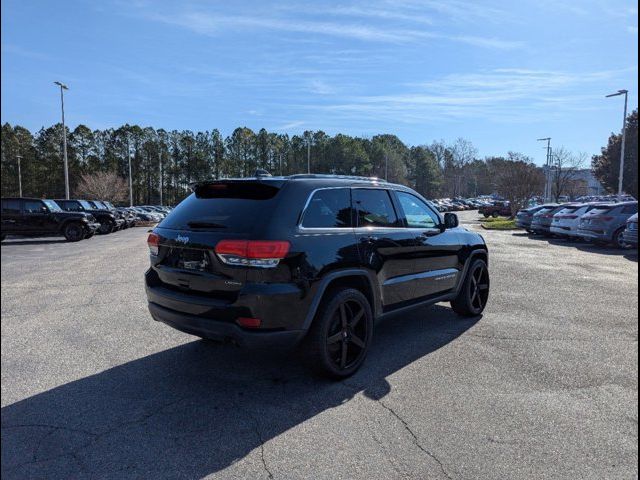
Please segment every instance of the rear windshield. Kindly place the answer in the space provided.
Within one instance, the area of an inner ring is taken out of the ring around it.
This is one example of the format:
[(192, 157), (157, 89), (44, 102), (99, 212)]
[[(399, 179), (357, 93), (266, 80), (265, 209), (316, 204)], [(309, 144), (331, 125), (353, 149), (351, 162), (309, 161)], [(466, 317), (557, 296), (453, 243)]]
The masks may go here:
[(274, 200), (280, 189), (276, 186), (252, 182), (222, 183), (223, 182), (198, 186), (193, 193), (171, 211), (165, 219), (159, 225), (164, 228), (192, 230), (216, 230), (240, 233), (250, 232), (258, 219), (263, 219), (272, 212)]
[(576, 211), (581, 207), (577, 206), (574, 206), (570, 207), (566, 207), (559, 212), (557, 213), (571, 213)]
[(597, 214), (602, 214), (610, 212), (614, 207), (597, 207), (590, 211), (590, 213)]

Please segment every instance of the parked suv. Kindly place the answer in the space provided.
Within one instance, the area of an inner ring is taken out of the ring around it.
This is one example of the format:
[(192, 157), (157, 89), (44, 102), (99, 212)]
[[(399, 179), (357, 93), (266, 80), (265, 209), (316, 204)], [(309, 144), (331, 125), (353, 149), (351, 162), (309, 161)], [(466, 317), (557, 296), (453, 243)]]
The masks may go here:
[(68, 200), (64, 199), (56, 199), (55, 201), (63, 210), (71, 212), (84, 212), (93, 215), (100, 225), (96, 233), (103, 234), (112, 232), (117, 226), (117, 218), (113, 213), (103, 208), (99, 209), (87, 201), (85, 200), (72, 199)]
[(490, 216), (496, 218), (499, 216), (505, 216), (509, 217), (512, 215), (510, 206), (509, 202), (503, 201), (496, 201), (488, 205), (484, 205), (479, 208), (478, 213), (482, 215), (486, 218)]
[(151, 266), (145, 275), (150, 313), (155, 320), (200, 337), (232, 341), (243, 346), (262, 346), (278, 349), (302, 343), (313, 367), (332, 377), (341, 378), (353, 374), (363, 362), (371, 343), (374, 320), (413, 307), (447, 301), (462, 316), (477, 316), (484, 310), (489, 294), (488, 251), (482, 236), (459, 227), (455, 214), (440, 215), (436, 208), (413, 190), (374, 179), (320, 175), (291, 176), (212, 181), (196, 184), (193, 193), (173, 210), (148, 236)]
[(109, 233), (122, 229), (125, 224), (125, 219), (121, 217), (119, 213), (115, 211), (115, 208), (106, 204), (107, 203), (95, 200), (86, 201), (95, 211), (112, 215), (111, 216), (110, 219), (106, 224), (102, 224), (102, 227), (98, 233), (105, 234)]
[(28, 237), (33, 237), (49, 235), (62, 235), (69, 241), (79, 241), (92, 235), (101, 226), (92, 215), (82, 212), (66, 212), (53, 200), (30, 198), (1, 198), (1, 240), (5, 239), (6, 235), (16, 235)]
[(600, 205), (581, 217), (580, 224), (578, 230), (578, 236), (602, 244), (612, 243), (619, 248), (625, 248), (624, 232), (626, 227), (626, 223), (629, 218), (638, 212), (638, 202), (623, 202), (614, 204)]

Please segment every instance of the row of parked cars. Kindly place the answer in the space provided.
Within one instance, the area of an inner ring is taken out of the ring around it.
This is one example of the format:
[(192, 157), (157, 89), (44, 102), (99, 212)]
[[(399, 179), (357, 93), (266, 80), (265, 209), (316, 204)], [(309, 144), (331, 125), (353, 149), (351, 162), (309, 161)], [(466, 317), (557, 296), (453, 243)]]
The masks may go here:
[(545, 204), (521, 210), (516, 215), (516, 226), (525, 229), (528, 233), (550, 236), (558, 236), (572, 239), (588, 241), (598, 244), (605, 245), (612, 244), (620, 249), (638, 245), (638, 201), (624, 201), (622, 202), (598, 202), (554, 204)]
[(8, 235), (28, 237), (55, 235), (62, 235), (69, 241), (77, 241), (90, 238), (96, 234), (107, 234), (134, 226), (141, 223), (154, 224), (162, 220), (170, 211), (170, 207), (156, 206), (116, 207), (110, 202), (98, 200), (66, 199), (10, 198), (1, 198), (1, 241)]
[(477, 210), (489, 204), (489, 201), (473, 198), (469, 198), (465, 199), (461, 198), (455, 198), (453, 199), (447, 198), (435, 199), (431, 202), (437, 207), (440, 212), (450, 212), (470, 210)]

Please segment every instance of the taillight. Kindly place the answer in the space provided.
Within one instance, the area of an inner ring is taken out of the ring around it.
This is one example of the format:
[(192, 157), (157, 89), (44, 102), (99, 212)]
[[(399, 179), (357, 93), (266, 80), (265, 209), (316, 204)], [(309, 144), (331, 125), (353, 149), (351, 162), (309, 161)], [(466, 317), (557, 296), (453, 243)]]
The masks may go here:
[(280, 260), (284, 258), (289, 251), (290, 245), (288, 241), (269, 241), (247, 240), (220, 240), (215, 248), (215, 252), (222, 262), (229, 265), (257, 267), (260, 268), (272, 268), (278, 265)]
[(151, 254), (154, 255), (158, 255), (159, 247), (159, 237), (158, 235), (154, 233), (150, 233), (147, 240), (148, 246)]

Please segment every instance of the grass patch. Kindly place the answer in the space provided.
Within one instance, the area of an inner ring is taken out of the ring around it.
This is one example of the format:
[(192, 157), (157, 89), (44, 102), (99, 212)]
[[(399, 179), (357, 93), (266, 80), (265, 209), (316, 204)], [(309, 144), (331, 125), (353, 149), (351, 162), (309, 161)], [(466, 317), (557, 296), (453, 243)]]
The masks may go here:
[(481, 225), (484, 229), (491, 230), (512, 230), (517, 229), (516, 224), (515, 226), (516, 221), (515, 219), (501, 218), (490, 218), (481, 220)]

